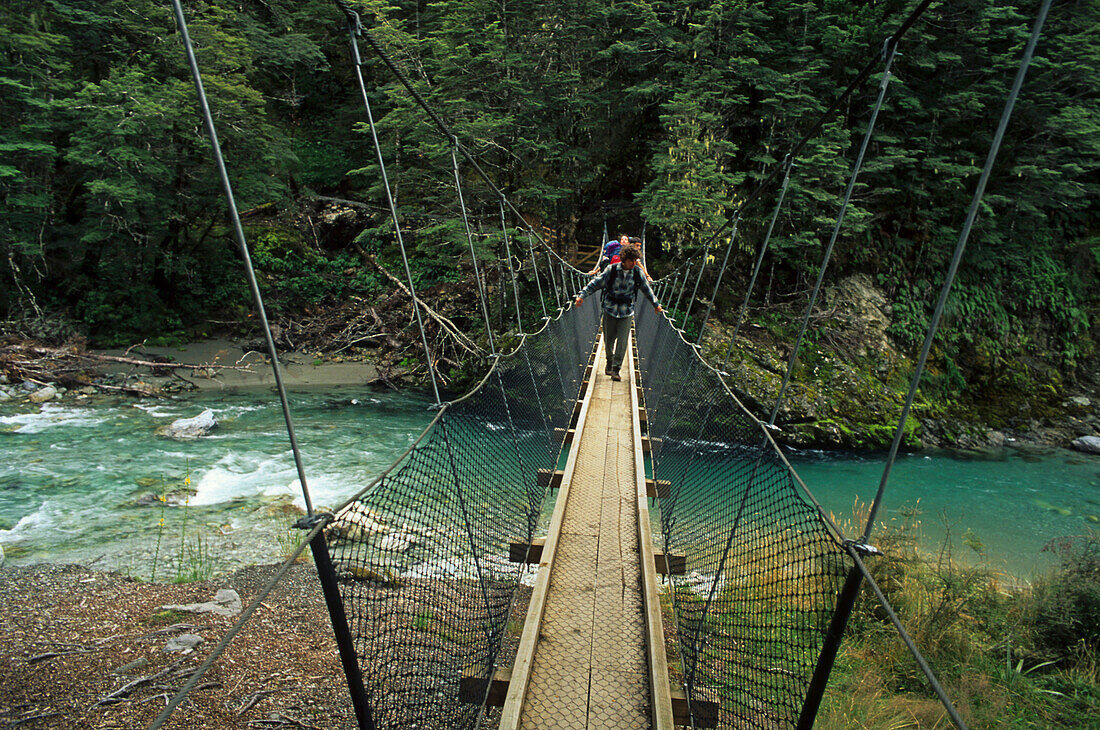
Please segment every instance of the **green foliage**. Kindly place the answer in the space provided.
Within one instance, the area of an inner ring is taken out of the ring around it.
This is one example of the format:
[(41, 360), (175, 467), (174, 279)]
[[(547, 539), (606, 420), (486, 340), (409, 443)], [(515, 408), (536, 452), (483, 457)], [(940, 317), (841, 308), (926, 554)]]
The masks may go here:
[[(601, 227), (602, 201), (638, 204), (664, 257), (710, 241), (734, 209), (803, 133), (911, 6), (898, 0), (875, 3), (739, 0), (511, 1), (447, 0), (426, 4), (359, 1), (354, 6), (390, 55), (527, 219), (583, 241)], [(204, 131), (196, 120), (196, 99), (170, 10), (150, 0), (13, 0), (0, 7), (0, 146), (0, 318), (46, 307), (83, 322), (101, 342), (197, 326), (217, 311), (236, 311), (248, 301)], [(1070, 368), (1096, 353), (1089, 327), (1098, 308), (1100, 201), (1100, 1), (1084, 0), (1052, 12), (989, 185), (937, 345), (967, 378), (969, 349), (1055, 357)], [(918, 347), (1038, 2), (962, 0), (934, 6), (907, 34), (833, 260), (831, 276), (872, 271), (893, 300), (893, 335), (906, 349)], [(339, 250), (354, 238), (392, 272), (401, 271), (387, 203), (340, 17), (330, 2), (277, 0), (245, 5), (203, 0), (185, 8), (239, 207), (270, 203), (283, 211), (302, 193), (364, 200), (362, 228), (317, 243)], [(455, 194), (450, 145), (384, 65), (364, 48), (363, 73), (418, 289), (461, 278), (468, 242)], [(877, 89), (877, 73), (800, 151), (759, 285), (771, 302), (801, 298), (815, 276)], [(259, 253), (265, 289), (282, 307), (315, 304), (372, 291), (379, 284), (346, 259), (324, 256), (299, 242), (290, 249)], [(503, 257), (498, 196), (460, 155), (458, 173), (479, 257), (494, 263)], [(773, 189), (745, 211), (726, 282), (748, 269), (770, 217)], [(959, 382), (953, 372), (939, 390), (953, 393)]]
[[(917, 510), (911, 509), (900, 519), (876, 526), (874, 542), (885, 554), (867, 561), (870, 571), (970, 727), (1085, 728), (1094, 726), (1100, 702), (1100, 665), (1095, 633), (1090, 640), (1064, 633), (1095, 629), (1095, 599), (1100, 561), (1096, 537), (1057, 546), (1064, 565), (1030, 589), (1012, 584), (988, 569), (971, 567), (952, 560), (949, 541), (927, 553), (922, 545)], [(946, 715), (876, 600), (865, 588), (851, 620), (815, 727), (943, 727)], [(867, 511), (858, 504), (848, 525), (862, 526)], [(980, 537), (967, 529), (962, 539), (964, 544), (981, 547)], [(1048, 637), (1057, 637), (1055, 646), (1044, 642)], [(1085, 624), (1073, 623), (1074, 618), (1085, 618)]]
[(265, 298), (265, 303), (275, 309), (292, 310), (325, 303), (334, 304), (353, 296), (370, 297), (383, 289), (376, 274), (364, 268), (360, 262), (348, 254), (342, 253), (330, 258), (307, 249), (282, 249), (270, 246), (271, 239), (269, 235), (260, 237), (258, 246), (252, 255), (253, 262), (260, 274), (261, 288)]
[(1100, 535), (1090, 533), (1084, 536), (1055, 540), (1043, 549), (1058, 556), (1060, 565), (1058, 571), (1042, 580), (1035, 586), (1032, 620), (1038, 647), (1054, 657), (1062, 657), (1085, 651), (1100, 657)]

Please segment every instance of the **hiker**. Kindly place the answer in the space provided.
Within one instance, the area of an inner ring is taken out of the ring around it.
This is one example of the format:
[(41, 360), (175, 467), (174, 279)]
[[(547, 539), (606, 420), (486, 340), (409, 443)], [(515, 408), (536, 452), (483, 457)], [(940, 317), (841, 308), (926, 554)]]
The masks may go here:
[[(607, 266), (620, 262), (621, 256), (620, 252), (623, 247), (641, 242), (637, 239), (628, 237), (626, 234), (621, 234), (618, 240), (608, 241), (605, 245), (600, 258), (595, 267), (586, 274), (590, 275), (594, 275), (605, 269)], [(647, 281), (652, 281), (652, 278), (639, 260), (638, 264)]]
[(607, 242), (602, 250), (600, 258), (594, 268), (588, 272), (588, 275), (594, 275), (598, 273), (606, 267), (612, 264), (619, 263), (621, 258), (620, 252), (622, 247), (629, 245), (629, 237), (625, 234), (621, 234), (618, 240), (612, 240)]
[(645, 277), (640, 272), (640, 251), (628, 243), (619, 250), (620, 262), (609, 265), (605, 271), (587, 284), (577, 295), (574, 303), (576, 307), (582, 306), (585, 298), (598, 290), (602, 291), (603, 329), (605, 338), (606, 360), (605, 374), (610, 376), (613, 381), (621, 381), (620, 370), (626, 351), (626, 346), (634, 309), (635, 296), (640, 290), (653, 304), (657, 312), (663, 311)]

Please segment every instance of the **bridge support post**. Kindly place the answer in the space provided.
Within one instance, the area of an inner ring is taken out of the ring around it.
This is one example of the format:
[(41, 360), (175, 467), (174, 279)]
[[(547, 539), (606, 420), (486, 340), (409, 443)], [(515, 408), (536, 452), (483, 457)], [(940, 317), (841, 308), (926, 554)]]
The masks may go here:
[(362, 730), (375, 730), (360, 668), (348, 624), (335, 573), (323, 529), (313, 539), (310, 544), (328, 610), (354, 710), (358, 727)]
[(798, 719), (797, 730), (810, 730), (813, 726), (845, 630), (848, 623), (862, 584), (862, 574), (858, 566), (853, 565), (838, 596), (837, 606), (827, 631), (824, 643), (808, 687), (806, 697)]

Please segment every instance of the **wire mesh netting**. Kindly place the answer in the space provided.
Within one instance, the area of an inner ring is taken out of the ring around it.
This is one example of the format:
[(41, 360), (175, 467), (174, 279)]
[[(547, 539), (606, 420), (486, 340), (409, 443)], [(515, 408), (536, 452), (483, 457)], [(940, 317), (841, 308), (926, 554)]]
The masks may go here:
[(666, 553), (686, 556), (686, 573), (671, 578), (684, 687), (690, 699), (718, 702), (720, 727), (795, 727), (850, 559), (803, 493), (763, 427), (729, 392), (717, 372), (704, 363), (692, 345), (645, 301), (637, 308), (636, 329), (653, 456), (654, 478), (670, 481), (668, 497), (660, 501), (661, 527)]
[(563, 438), (554, 429), (567, 429), (598, 326), (598, 307), (570, 310), (549, 321), (510, 355), (500, 358), (480, 385), (468, 395), (449, 404), (403, 463), (365, 494), (342, 508), (325, 530), (374, 722), (378, 728), (468, 728), (477, 723), (482, 704), (459, 701), (462, 674), (488, 679), (493, 674), (524, 565), (509, 562), (509, 543), (531, 541), (548, 487), (539, 485), (538, 470), (556, 467)]

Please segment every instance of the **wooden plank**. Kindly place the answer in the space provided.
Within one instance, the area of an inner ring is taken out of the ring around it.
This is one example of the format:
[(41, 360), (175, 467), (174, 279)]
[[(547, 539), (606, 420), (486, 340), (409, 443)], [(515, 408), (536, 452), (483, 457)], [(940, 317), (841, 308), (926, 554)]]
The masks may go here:
[(537, 471), (537, 485), (541, 487), (549, 486), (552, 490), (560, 487), (564, 474), (564, 470), (554, 470), (542, 468)]
[[(576, 470), (579, 449), (571, 449), (566, 462), (560, 491), (552, 514), (526, 616), (499, 725), (499, 730), (517, 730), (521, 718), (524, 700), (529, 686), (532, 666), (550, 582), (553, 561), (559, 540), (572, 476)], [(583, 438), (584, 417), (587, 413), (593, 388), (592, 383), (584, 392), (576, 425), (576, 438), (578, 442)], [(603, 349), (603, 338), (601, 334), (596, 350), (597, 358)], [(667, 665), (665, 675), (667, 684)]]
[[(477, 664), (467, 666), (460, 677), (459, 698), (461, 702), (472, 704), (481, 704), (483, 696), (487, 706), (497, 707), (503, 706), (511, 677), (511, 668), (503, 667), (496, 670), (491, 678), (485, 677), (483, 668)], [(488, 685), (488, 692), (486, 695), (486, 685)]]
[[(641, 445), (642, 437), (638, 419), (639, 403), (639, 389), (630, 387), (637, 504), (639, 549), (642, 577), (642, 589), (647, 625), (646, 631), (649, 675), (651, 691), (652, 730), (672, 730), (674, 723), (662, 617), (657, 588), (656, 566), (652, 543), (644, 463)], [(636, 360), (632, 357), (628, 369), (628, 376), (632, 384), (637, 384)]]
[(683, 575), (686, 571), (686, 556), (678, 553), (665, 554), (664, 552), (654, 549), (655, 568), (658, 574), (666, 575), (670, 574), (675, 575)]
[(530, 544), (523, 542), (511, 542), (509, 552), (509, 561), (513, 563), (521, 563), (536, 564), (541, 562), (541, 557), (545, 542), (545, 538), (535, 538)]
[(670, 496), (671, 490), (671, 482), (667, 480), (655, 480), (651, 478), (646, 478), (646, 491), (647, 497), (662, 499), (666, 499)]
[[(570, 421), (569, 428), (573, 429), (576, 428), (581, 414), (584, 401), (580, 400), (576, 402)], [(589, 387), (587, 384), (584, 388), (584, 392), (588, 393)]]
[(569, 429), (555, 428), (555, 437), (561, 439), (564, 444), (571, 444), (573, 441), (576, 433), (575, 429)]
[(695, 699), (690, 704), (690, 710), (687, 697), (681, 689), (677, 688), (672, 691), (672, 704), (675, 724), (679, 726), (686, 726), (691, 725), (694, 718), (694, 728), (713, 728), (718, 727), (719, 711), (719, 703), (709, 700)]
[(653, 438), (647, 435), (641, 438), (641, 448), (645, 454), (651, 454), (654, 448), (659, 448), (663, 442), (661, 438)]

